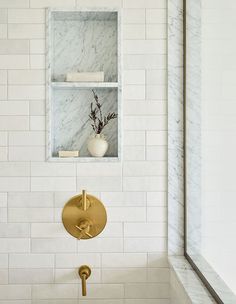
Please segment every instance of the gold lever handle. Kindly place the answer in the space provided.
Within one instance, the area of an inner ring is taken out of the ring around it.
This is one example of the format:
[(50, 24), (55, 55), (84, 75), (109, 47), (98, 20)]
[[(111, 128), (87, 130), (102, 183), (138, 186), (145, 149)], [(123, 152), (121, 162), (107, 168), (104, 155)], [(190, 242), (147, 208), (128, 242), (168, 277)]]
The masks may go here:
[(91, 238), (93, 237), (89, 232), (91, 224), (90, 223), (88, 220), (84, 220), (79, 223), (81, 224), (74, 226), (81, 231), (80, 232), (80, 233), (78, 237), (79, 240), (85, 235), (89, 236)]
[(86, 191), (84, 190), (82, 190), (82, 208), (85, 212), (87, 209), (87, 198)]
[(82, 281), (82, 296), (86, 296), (87, 292), (86, 287), (86, 281), (89, 277), (91, 275), (91, 271), (90, 267), (86, 265), (83, 265), (80, 267), (78, 272), (80, 277)]

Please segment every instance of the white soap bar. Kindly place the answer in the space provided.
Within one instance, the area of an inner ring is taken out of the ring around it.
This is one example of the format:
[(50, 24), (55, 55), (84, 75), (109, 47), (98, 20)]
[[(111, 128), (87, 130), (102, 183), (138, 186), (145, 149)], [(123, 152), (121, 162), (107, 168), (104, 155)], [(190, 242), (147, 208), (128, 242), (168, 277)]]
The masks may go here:
[(71, 82), (104, 82), (104, 73), (103, 71), (101, 72), (75, 72), (67, 73), (66, 76), (66, 81)]
[(79, 151), (59, 151), (58, 154), (59, 152), (59, 157), (78, 157), (79, 155)]

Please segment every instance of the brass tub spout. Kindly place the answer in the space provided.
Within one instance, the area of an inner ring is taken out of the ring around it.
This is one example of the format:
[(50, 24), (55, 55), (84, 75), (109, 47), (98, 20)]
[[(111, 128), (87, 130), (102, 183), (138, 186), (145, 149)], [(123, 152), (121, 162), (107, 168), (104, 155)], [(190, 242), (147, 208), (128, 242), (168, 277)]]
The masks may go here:
[(86, 265), (83, 265), (80, 267), (78, 272), (80, 277), (82, 281), (82, 296), (86, 296), (87, 295), (86, 286), (86, 281), (89, 277), (91, 275), (91, 271), (90, 267)]

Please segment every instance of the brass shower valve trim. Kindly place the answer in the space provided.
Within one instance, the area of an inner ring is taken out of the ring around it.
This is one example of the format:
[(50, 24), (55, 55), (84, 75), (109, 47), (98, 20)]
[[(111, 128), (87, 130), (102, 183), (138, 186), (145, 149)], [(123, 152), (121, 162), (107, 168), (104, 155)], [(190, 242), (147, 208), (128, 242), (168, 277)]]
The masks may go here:
[(62, 221), (65, 228), (69, 234), (80, 240), (83, 239), (89, 239), (94, 237), (101, 233), (105, 226), (107, 221), (107, 217), (105, 208), (101, 201), (95, 197), (91, 195), (87, 194), (83, 189), (82, 194), (72, 197), (66, 204), (63, 209), (62, 216)]

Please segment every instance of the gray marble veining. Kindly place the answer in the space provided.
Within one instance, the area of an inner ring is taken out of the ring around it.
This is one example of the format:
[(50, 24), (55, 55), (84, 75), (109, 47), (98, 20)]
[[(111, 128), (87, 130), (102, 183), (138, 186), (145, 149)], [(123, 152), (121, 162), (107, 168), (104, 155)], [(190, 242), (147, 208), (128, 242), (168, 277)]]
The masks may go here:
[[(87, 142), (92, 134), (94, 133), (91, 126), (91, 122), (88, 117), (90, 112), (90, 103), (94, 101), (92, 90), (88, 88), (84, 89), (55, 89), (53, 93), (53, 101), (54, 99), (52, 115), (52, 127), (54, 131), (53, 142), (53, 155), (58, 157), (58, 150), (80, 150), (80, 156), (86, 157), (90, 155), (87, 149)], [(111, 88), (107, 89), (101, 88), (96, 88), (95, 91), (98, 96), (102, 106), (103, 113), (113, 112), (117, 113), (117, 88)], [(118, 126), (117, 119), (111, 121), (104, 129), (103, 133), (109, 143), (109, 147), (106, 156), (117, 157), (118, 133)]]
[[(117, 18), (113, 18), (116, 13), (112, 12), (101, 12), (102, 16), (106, 15), (108, 16), (104, 19), (96, 13), (80, 12), (64, 12), (65, 18), (66, 19), (58, 18), (53, 19), (52, 31), (53, 41), (53, 54), (54, 62), (52, 66), (52, 77), (54, 81), (64, 81), (66, 73), (79, 71), (80, 72), (91, 72), (104, 71), (105, 77), (105, 81), (110, 82), (117, 82)], [(73, 18), (73, 14), (77, 16), (77, 18)], [(59, 14), (57, 11), (55, 14)]]

